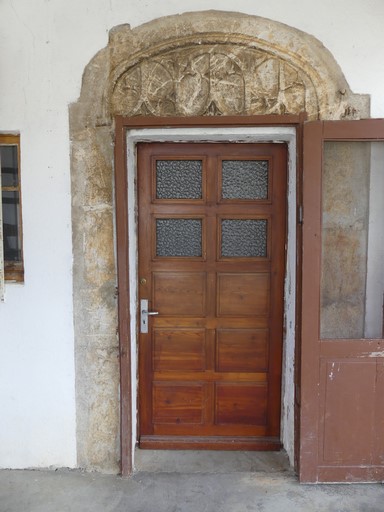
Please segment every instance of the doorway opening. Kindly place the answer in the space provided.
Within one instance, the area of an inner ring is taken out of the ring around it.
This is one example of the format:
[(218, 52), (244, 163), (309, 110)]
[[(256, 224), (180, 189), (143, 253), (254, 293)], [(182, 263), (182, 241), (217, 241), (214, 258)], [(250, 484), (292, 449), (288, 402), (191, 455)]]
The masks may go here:
[[(129, 294), (128, 282), (132, 275), (120, 275), (118, 302), (116, 291), (116, 249), (121, 272), (128, 254), (115, 245), (113, 186), (114, 125), (119, 123), (118, 118), (134, 120), (125, 129), (173, 126), (199, 128), (200, 137), (206, 127), (275, 126), (298, 127), (301, 112), (306, 111), (309, 120), (369, 118), (369, 96), (353, 94), (334, 58), (318, 40), (293, 28), (275, 21), (233, 12), (203, 11), (160, 18), (135, 28), (125, 24), (111, 28), (107, 46), (99, 51), (85, 68), (80, 97), (70, 108), (72, 203), (74, 326), (75, 337), (77, 446), (78, 466), (92, 470), (117, 473), (121, 470), (121, 459), (124, 475), (131, 472), (132, 435), (126, 435), (132, 424), (131, 415), (130, 324), (119, 326), (119, 340), (116, 335), (117, 317), (130, 314), (129, 299), (124, 302), (123, 295)], [(125, 136), (118, 134), (121, 152), (115, 158), (125, 169)], [(283, 407), (283, 415), (293, 416), (293, 405), (288, 403)], [(125, 176), (115, 197), (126, 192)], [(277, 138), (274, 134), (263, 139), (269, 143)], [(119, 224), (121, 241), (126, 226)], [(286, 321), (287, 332), (295, 326)], [(119, 197), (119, 202), (125, 205), (126, 198)], [(293, 425), (293, 421), (284, 421), (284, 425)]]
[[(130, 351), (131, 359), (124, 373), (124, 357), (122, 357), (122, 390), (124, 394), (124, 379), (129, 379), (129, 403), (122, 397), (122, 455), (126, 446), (127, 464), (135, 468), (135, 452), (133, 448), (137, 443), (137, 389), (138, 371), (137, 342), (139, 333), (136, 320), (139, 314), (138, 301), (139, 274), (138, 269), (138, 228), (136, 220), (137, 196), (136, 182), (137, 178), (136, 149), (139, 143), (188, 143), (263, 144), (287, 145), (288, 150), (287, 161), (288, 178), (286, 196), (283, 201), (287, 206), (287, 234), (284, 283), (284, 335), (282, 361), (281, 412), (279, 423), (281, 444), (286, 451), (293, 466), (294, 458), (295, 427), (294, 420), (294, 370), (296, 325), (296, 211), (297, 207), (296, 186), (296, 150), (297, 126), (261, 126), (188, 128), (184, 127), (164, 128), (139, 128), (135, 127), (125, 130), (123, 140), (117, 142), (117, 153), (120, 145), (125, 147), (127, 175), (127, 201), (129, 245), (127, 264), (129, 268), (129, 303), (126, 307), (132, 320), (129, 325)], [(124, 413), (124, 406), (130, 407), (131, 414)], [(130, 434), (129, 439), (123, 437)], [(124, 425), (124, 420), (130, 423)], [(119, 224), (116, 231), (119, 233)], [(120, 303), (122, 298), (120, 290)], [(126, 353), (123, 349), (122, 356)]]

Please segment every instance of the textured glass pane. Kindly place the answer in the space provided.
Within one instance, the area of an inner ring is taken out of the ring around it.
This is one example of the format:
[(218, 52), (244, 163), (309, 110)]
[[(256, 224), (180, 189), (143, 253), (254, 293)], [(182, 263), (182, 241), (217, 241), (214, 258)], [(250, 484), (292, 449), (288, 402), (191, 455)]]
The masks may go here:
[(2, 191), (2, 198), (3, 220), (3, 233), (4, 255), (5, 260), (14, 262), (21, 261), (21, 244), (19, 228), (20, 224), (20, 208), (19, 193), (11, 191)]
[(197, 257), (202, 256), (202, 221), (199, 219), (156, 219), (156, 255), (163, 257)]
[(202, 199), (202, 161), (198, 160), (157, 160), (156, 165), (156, 198), (161, 199)]
[(246, 220), (224, 219), (221, 224), (222, 232), (222, 238), (221, 257), (266, 257), (267, 253), (267, 220), (250, 219)]
[(2, 145), (0, 148), (1, 172), (1, 179), (2, 187), (14, 187), (18, 185), (18, 165), (17, 146), (13, 145)]
[(226, 160), (222, 162), (222, 199), (266, 199), (268, 196), (268, 161), (256, 160)]

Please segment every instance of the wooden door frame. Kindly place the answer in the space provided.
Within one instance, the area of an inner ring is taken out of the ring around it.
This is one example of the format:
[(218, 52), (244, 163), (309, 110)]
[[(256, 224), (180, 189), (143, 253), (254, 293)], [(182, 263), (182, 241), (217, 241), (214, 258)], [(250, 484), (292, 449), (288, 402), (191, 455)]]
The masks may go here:
[[(115, 116), (115, 195), (117, 278), (118, 288), (118, 319), (120, 370), (120, 428), (121, 472), (122, 476), (129, 476), (132, 472), (132, 456), (134, 448), (132, 444), (132, 422), (131, 347), (131, 336), (130, 331), (131, 321), (137, 321), (130, 316), (130, 293), (128, 215), (128, 181), (127, 148), (126, 137), (128, 130), (136, 130), (154, 128), (192, 128), (281, 127), (293, 127), (296, 131), (296, 146), (297, 150), (296, 159), (296, 181), (297, 207), (299, 211), (302, 200), (302, 138), (303, 124), (306, 119), (306, 113), (295, 115), (228, 116), (188, 117), (131, 117)], [(300, 360), (301, 304), (301, 226), (299, 212), (298, 217), (296, 241), (296, 306), (295, 375), (295, 384), (296, 388), (295, 399), (295, 465), (298, 470), (298, 448), (300, 392), (299, 372), (298, 364)]]

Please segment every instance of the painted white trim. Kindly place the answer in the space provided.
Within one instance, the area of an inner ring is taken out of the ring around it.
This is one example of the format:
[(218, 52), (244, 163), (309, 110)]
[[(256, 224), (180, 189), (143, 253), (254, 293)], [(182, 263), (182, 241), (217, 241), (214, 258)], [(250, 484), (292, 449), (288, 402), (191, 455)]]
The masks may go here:
[[(296, 256), (296, 131), (294, 127), (245, 127), (231, 128), (223, 127), (221, 128), (179, 128), (135, 129), (127, 131), (128, 202), (129, 261), (130, 273), (130, 314), (132, 319), (130, 328), (132, 344), (131, 348), (132, 360), (131, 364), (132, 386), (132, 411), (137, 411), (137, 383), (138, 379), (137, 360), (137, 332), (136, 325), (138, 297), (137, 285), (138, 269), (137, 212), (136, 179), (137, 172), (136, 159), (136, 145), (140, 142), (228, 142), (251, 143), (259, 142), (272, 143), (288, 143), (288, 232), (285, 286), (285, 333), (283, 355), (281, 432), (282, 443), (289, 457), (292, 466), (294, 462), (294, 364), (295, 342)], [(137, 413), (132, 413), (132, 446), (136, 446), (137, 436)], [(134, 449), (132, 455), (132, 463), (134, 468)]]

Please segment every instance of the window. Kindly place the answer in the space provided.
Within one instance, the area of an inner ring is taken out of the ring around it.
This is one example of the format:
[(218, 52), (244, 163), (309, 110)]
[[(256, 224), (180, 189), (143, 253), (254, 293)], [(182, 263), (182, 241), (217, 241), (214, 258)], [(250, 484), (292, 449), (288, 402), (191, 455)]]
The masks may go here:
[(1, 174), (1, 193), (3, 240), (4, 272), (5, 281), (11, 281), (22, 282), (24, 276), (22, 246), (21, 202), (20, 169), (20, 137), (17, 135), (0, 135), (0, 152)]

